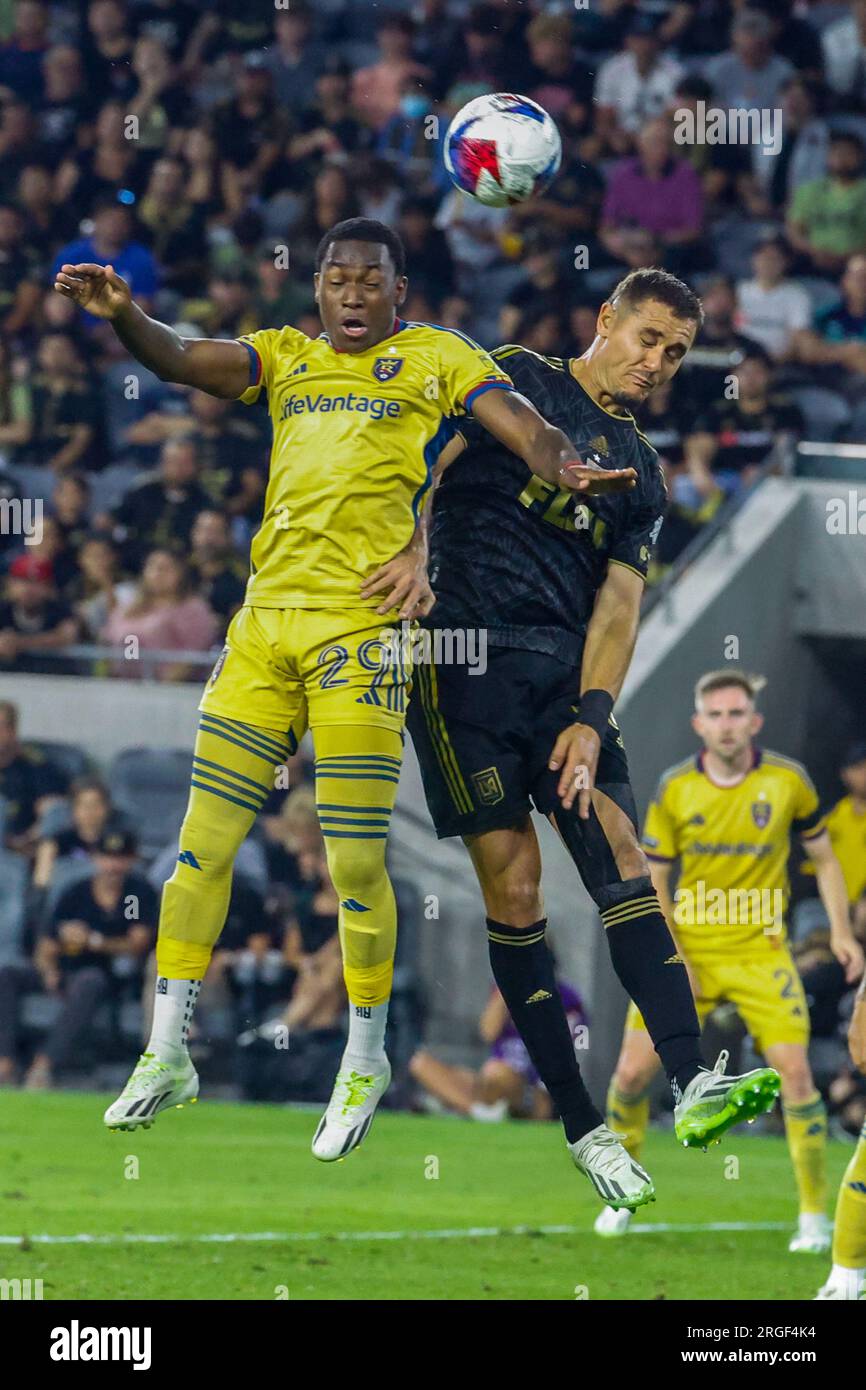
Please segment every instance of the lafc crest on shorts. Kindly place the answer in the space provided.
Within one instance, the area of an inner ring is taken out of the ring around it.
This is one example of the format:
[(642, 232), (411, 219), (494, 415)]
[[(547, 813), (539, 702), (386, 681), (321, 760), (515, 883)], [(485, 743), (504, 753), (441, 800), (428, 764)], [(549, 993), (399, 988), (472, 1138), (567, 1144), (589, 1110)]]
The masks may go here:
[(482, 805), (494, 805), (504, 799), (504, 791), (498, 769), (494, 766), (480, 771), (473, 774), (471, 779), (478, 799)]

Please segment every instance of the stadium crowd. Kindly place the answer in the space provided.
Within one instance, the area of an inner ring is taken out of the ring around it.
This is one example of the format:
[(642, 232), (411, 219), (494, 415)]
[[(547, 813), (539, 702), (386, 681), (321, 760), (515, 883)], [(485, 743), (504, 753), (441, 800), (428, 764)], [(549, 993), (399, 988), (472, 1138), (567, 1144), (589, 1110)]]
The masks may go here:
[[(311, 283), (317, 242), (332, 222), (357, 213), (397, 225), (407, 245), (412, 285), (404, 316), (464, 329), (488, 346), (511, 339), (557, 357), (581, 353), (593, 338), (597, 304), (626, 269), (656, 263), (693, 279), (704, 295), (707, 323), (674, 386), (653, 396), (639, 422), (662, 455), (673, 502), (656, 563), (664, 571), (726, 497), (742, 492), (764, 468), (786, 469), (798, 437), (856, 439), (862, 434), (866, 343), (866, 4), (793, 3), (789, 0), (606, 0), (590, 7), (498, 0), (472, 5), (431, 0), (389, 8), (367, 3), (206, 5), (190, 0), (18, 0), (0, 6), (0, 501), (45, 497), (47, 513), (38, 545), (6, 526), (0, 536), (0, 669), (57, 670), (58, 653), (72, 642), (111, 645), (134, 635), (138, 653), (211, 650), (242, 600), (249, 542), (260, 515), (267, 473), (269, 425), (266, 413), (162, 383), (127, 357), (109, 328), (51, 291), (52, 275), (63, 262), (111, 262), (150, 312), (194, 335), (228, 336), (286, 322), (319, 334)], [(450, 117), (467, 99), (497, 89), (521, 90), (551, 110), (563, 134), (563, 168), (545, 196), (509, 210), (486, 208), (451, 189), (442, 160), (442, 137)], [(683, 117), (715, 109), (761, 111), (779, 124), (769, 143), (679, 143)], [(182, 657), (145, 667), (160, 679), (185, 679), (201, 671)], [(146, 666), (127, 659), (94, 668), (130, 678)]]

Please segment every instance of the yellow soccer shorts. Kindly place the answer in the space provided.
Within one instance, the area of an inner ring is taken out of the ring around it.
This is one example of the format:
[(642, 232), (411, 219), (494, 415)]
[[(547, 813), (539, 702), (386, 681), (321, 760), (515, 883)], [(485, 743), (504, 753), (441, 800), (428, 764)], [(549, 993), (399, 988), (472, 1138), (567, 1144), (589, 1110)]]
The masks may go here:
[(399, 628), (369, 608), (276, 609), (245, 606), (232, 618), (222, 650), (198, 707), (202, 712), (281, 732), (289, 732), (299, 741), (308, 727), (332, 725), (372, 725), (402, 732), (411, 678), (407, 654)]
[[(684, 946), (684, 952), (697, 987), (696, 1009), (702, 1026), (713, 1009), (723, 1002), (729, 1002), (737, 1009), (758, 1051), (764, 1053), (768, 1047), (782, 1043), (808, 1045), (810, 1033), (808, 1007), (800, 977), (787, 945), (776, 948), (763, 947), (744, 951), (738, 955), (717, 953), (693, 957)], [(626, 1030), (645, 1030), (645, 1024), (639, 1011), (632, 1001), (626, 1020)]]

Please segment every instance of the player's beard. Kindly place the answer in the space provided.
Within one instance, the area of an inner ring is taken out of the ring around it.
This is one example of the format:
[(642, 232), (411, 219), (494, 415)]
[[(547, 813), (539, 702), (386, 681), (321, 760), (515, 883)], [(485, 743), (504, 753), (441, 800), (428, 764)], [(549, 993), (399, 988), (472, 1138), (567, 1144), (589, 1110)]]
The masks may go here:
[(648, 392), (644, 393), (637, 390), (630, 392), (622, 389), (611, 393), (611, 399), (618, 407), (633, 411), (641, 405), (642, 405), (647, 396)]

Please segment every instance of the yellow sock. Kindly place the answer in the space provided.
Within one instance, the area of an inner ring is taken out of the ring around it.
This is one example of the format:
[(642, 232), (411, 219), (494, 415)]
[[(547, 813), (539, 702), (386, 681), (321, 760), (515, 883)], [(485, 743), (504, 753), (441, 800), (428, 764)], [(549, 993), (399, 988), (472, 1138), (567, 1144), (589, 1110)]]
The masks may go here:
[(849, 1269), (863, 1269), (866, 1265), (866, 1123), (864, 1123), (856, 1149), (847, 1167), (840, 1186), (836, 1207), (833, 1242), (833, 1263)]
[(783, 1105), (783, 1111), (787, 1140), (796, 1179), (801, 1213), (822, 1213), (826, 1211), (827, 1199), (826, 1158), (827, 1124), (826, 1111), (820, 1094), (816, 1093), (807, 1101)]
[(230, 897), (234, 859), (257, 814), (274, 787), (274, 768), (283, 762), (294, 740), (290, 735), (203, 713), (195, 745), (190, 797), (179, 840), (179, 856), (172, 875), (163, 888), (157, 947), (157, 974), (170, 979), (202, 979), (225, 921)]
[(606, 1106), (606, 1124), (616, 1134), (631, 1157), (638, 1159), (645, 1136), (649, 1117), (649, 1097), (645, 1094), (635, 1099), (629, 1098), (622, 1094), (611, 1080), (607, 1095)]
[(368, 1010), (388, 1001), (391, 991), (397, 926), (395, 897), (385, 866), (385, 850), (402, 760), (402, 741), (397, 730), (367, 725), (313, 726), (316, 761), (316, 788), (317, 804), (331, 878), (340, 900), (339, 925), (345, 983), (350, 1003)]

